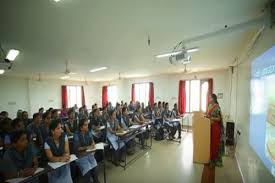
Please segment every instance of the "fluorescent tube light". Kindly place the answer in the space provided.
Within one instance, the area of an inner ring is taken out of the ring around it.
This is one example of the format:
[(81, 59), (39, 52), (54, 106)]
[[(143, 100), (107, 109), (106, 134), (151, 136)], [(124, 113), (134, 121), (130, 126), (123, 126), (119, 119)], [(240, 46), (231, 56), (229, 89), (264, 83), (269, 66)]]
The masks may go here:
[(91, 69), (90, 71), (91, 73), (100, 71), (105, 70), (108, 68), (106, 67), (99, 67), (101, 68)]
[(71, 77), (67, 75), (65, 76), (60, 77), (60, 79), (65, 80), (65, 79), (69, 79)]
[(161, 58), (166, 57), (174, 56), (179, 54), (183, 52), (181, 51), (175, 51), (177, 52), (173, 52), (164, 54), (156, 55), (157, 58)]
[(9, 51), (6, 57), (6, 59), (8, 59), (10, 61), (14, 61), (17, 56), (18, 56), (19, 52), (18, 50), (12, 49), (10, 50)]
[(187, 52), (188, 53), (190, 53), (195, 52), (199, 50), (199, 48), (190, 48), (192, 49), (188, 49)]

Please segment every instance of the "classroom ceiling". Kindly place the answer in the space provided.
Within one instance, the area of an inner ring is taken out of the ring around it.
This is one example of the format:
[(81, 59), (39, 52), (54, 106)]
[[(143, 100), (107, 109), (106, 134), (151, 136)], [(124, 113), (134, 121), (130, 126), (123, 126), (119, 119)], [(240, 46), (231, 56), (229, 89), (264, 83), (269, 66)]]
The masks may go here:
[[(224, 27), (240, 23), (252, 19), (260, 14), (265, 4), (262, 0), (182, 0), (118, 0), (114, 1), (106, 0), (61, 0), (57, 3), (52, 0), (1, 0), (0, 11), (1, 20), (0, 25), (0, 39), (2, 46), (5, 50), (12, 48), (20, 50), (20, 54), (15, 61), (12, 70), (8, 71), (3, 75), (32, 78), (38, 77), (58, 79), (64, 75), (66, 61), (71, 72), (78, 73), (71, 76), (71, 80), (103, 81), (117, 79), (119, 75), (123, 78), (132, 77), (141, 77), (166, 73), (178, 73), (184, 70), (184, 65), (170, 65), (167, 59), (156, 59), (154, 55), (172, 50), (179, 41), (218, 30)], [(226, 68), (234, 62), (235, 57), (240, 55), (246, 44), (258, 30), (254, 28), (228, 33), (186, 45), (188, 47), (199, 46), (201, 51), (193, 53), (192, 63), (186, 67), (194, 72)], [(106, 66), (107, 70), (90, 74), (89, 69)], [(146, 43), (150, 36), (150, 46)]]

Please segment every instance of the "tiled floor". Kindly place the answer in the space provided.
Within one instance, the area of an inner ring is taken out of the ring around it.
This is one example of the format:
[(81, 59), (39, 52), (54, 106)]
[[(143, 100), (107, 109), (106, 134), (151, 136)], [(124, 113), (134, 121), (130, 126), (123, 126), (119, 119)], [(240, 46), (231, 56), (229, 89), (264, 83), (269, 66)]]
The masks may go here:
[[(124, 171), (123, 168), (114, 166), (110, 163), (107, 163), (106, 167), (107, 175), (107, 182), (110, 183), (178, 183), (198, 183), (200, 182), (202, 170), (203, 166), (199, 164), (194, 164), (192, 160), (192, 145), (193, 147), (192, 138), (192, 133), (184, 133), (183, 138), (181, 144), (174, 142), (164, 140), (162, 141), (157, 141), (153, 140), (153, 146), (151, 150), (145, 154), (132, 164)], [(237, 164), (235, 159), (228, 157), (224, 157), (224, 168), (216, 168), (216, 183), (238, 183), (242, 182), (240, 174), (238, 170)], [(100, 167), (100, 174), (101, 182), (103, 183), (102, 174), (102, 170)]]

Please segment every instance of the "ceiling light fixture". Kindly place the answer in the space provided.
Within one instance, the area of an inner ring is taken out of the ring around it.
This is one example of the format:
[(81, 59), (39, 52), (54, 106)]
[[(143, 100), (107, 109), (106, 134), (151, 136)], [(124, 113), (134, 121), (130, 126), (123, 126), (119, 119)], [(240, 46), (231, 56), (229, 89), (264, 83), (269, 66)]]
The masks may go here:
[(55, 2), (59, 2), (61, 0), (54, 0)]
[(101, 68), (91, 69), (90, 71), (91, 73), (100, 71), (105, 70), (108, 68), (106, 67), (99, 67)]
[(19, 52), (18, 50), (12, 49), (10, 51), (9, 49), (8, 55), (7, 53), (6, 59), (10, 61), (14, 61), (17, 56), (18, 56)]
[(60, 77), (60, 79), (65, 80), (65, 79), (69, 79), (71, 77), (67, 75), (65, 76)]
[(197, 46), (196, 48), (192, 48), (187, 50), (187, 53), (191, 53), (194, 52), (199, 51), (199, 48)]
[(5, 70), (1, 69), (0, 70), (0, 74), (4, 74), (5, 72)]
[(183, 50), (179, 51), (168, 53), (157, 55), (156, 54), (156, 58), (160, 58), (173, 56), (177, 55), (183, 52), (181, 51)]

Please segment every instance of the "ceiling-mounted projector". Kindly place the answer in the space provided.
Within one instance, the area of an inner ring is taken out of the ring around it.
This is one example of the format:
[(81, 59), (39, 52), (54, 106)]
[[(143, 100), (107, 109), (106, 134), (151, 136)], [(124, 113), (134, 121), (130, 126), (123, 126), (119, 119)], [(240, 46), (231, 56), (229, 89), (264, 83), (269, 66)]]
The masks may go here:
[(182, 53), (172, 56), (169, 57), (169, 60), (171, 64), (186, 64), (191, 63), (191, 55), (189, 55), (187, 51), (182, 51)]

